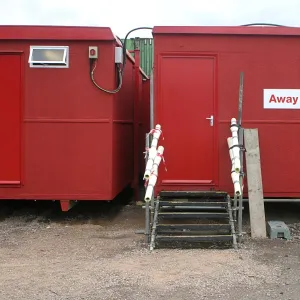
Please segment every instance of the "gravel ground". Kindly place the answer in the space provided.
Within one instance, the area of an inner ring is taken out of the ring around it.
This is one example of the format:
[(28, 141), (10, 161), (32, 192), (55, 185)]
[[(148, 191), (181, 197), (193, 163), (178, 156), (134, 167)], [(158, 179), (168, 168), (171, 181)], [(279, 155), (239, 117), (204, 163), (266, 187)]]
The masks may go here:
[(141, 300), (146, 299), (189, 299), (258, 300), (271, 299), (298, 300), (300, 292), (300, 222), (299, 207), (294, 205), (268, 205), (266, 218), (283, 220), (290, 226), (293, 237), (293, 241), (273, 240), (252, 241), (249, 237), (249, 220), (245, 209), (245, 229), (247, 233), (242, 249), (235, 251), (231, 249), (157, 249), (151, 253), (145, 248), (144, 235), (134, 233), (143, 227), (144, 216), (141, 208), (134, 205), (124, 205), (118, 202), (113, 204), (103, 203), (81, 203), (69, 212), (64, 214), (51, 202), (23, 202), (11, 204), (0, 203), (0, 300), (66, 299), (70, 300), (119, 299)]

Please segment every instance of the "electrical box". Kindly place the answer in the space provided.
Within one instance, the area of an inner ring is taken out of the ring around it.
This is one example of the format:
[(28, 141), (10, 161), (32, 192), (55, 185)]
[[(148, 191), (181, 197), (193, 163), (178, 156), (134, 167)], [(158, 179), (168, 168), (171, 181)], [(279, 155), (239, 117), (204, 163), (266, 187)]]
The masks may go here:
[(97, 59), (98, 57), (98, 47), (96, 46), (89, 46), (89, 58), (92, 59)]
[(120, 64), (123, 63), (123, 48), (121, 47), (115, 47), (115, 62), (116, 64)]

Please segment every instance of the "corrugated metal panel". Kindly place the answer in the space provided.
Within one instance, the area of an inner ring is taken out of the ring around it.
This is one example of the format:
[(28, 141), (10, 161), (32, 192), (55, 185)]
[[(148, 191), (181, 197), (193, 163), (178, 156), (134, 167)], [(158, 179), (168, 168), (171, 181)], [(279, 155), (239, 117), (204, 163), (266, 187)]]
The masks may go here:
[[(153, 39), (151, 38), (136, 38), (136, 40), (139, 44), (140, 53), (141, 67), (149, 77), (153, 66)], [(130, 39), (127, 39), (126, 44), (126, 48), (129, 50), (134, 50), (134, 46), (135, 40), (134, 38)]]

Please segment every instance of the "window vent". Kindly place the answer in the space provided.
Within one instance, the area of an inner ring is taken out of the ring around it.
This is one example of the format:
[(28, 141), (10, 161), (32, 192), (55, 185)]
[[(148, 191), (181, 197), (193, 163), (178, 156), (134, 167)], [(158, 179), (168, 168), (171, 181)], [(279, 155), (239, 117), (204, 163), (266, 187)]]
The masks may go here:
[(69, 66), (69, 47), (67, 46), (31, 46), (30, 51), (28, 63), (30, 64), (30, 67), (47, 68), (68, 68)]

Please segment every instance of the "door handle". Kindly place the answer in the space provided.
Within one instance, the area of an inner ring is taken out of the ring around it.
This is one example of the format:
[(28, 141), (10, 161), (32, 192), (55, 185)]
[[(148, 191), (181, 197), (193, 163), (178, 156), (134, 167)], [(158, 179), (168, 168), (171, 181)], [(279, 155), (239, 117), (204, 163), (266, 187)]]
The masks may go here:
[(213, 126), (214, 122), (214, 118), (212, 114), (209, 118), (207, 118), (205, 119), (210, 120), (210, 126)]

